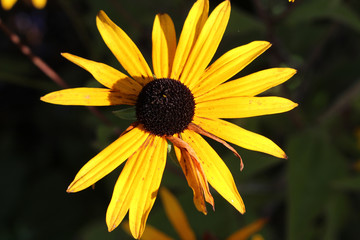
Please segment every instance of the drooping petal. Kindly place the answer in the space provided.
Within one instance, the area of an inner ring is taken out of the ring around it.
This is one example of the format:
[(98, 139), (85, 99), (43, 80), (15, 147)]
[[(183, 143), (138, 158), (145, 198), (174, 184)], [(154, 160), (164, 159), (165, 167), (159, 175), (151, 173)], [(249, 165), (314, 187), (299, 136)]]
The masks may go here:
[[(145, 228), (144, 232), (141, 239), (144, 240), (172, 240), (174, 239), (170, 237), (160, 231), (148, 224), (147, 224)], [(130, 236), (131, 234), (128, 221), (124, 221), (121, 225), (121, 226), (125, 232), (127, 232)]]
[(262, 152), (281, 158), (287, 158), (287, 157), (283, 150), (279, 147), (271, 140), (263, 136), (250, 131), (244, 129), (236, 125), (229, 122), (214, 118), (207, 118), (199, 117), (195, 116), (193, 122), (197, 124), (207, 131), (227, 141), (235, 144), (239, 146), (250, 150)]
[(250, 236), (261, 230), (265, 224), (268, 220), (267, 218), (261, 218), (246, 226), (240, 229), (227, 238), (226, 240), (245, 240), (249, 239)]
[(91, 106), (99, 106), (122, 105), (135, 105), (136, 101), (129, 96), (125, 95), (120, 92), (108, 89), (102, 88), (90, 88), (83, 87), (79, 88), (64, 89), (50, 93), (40, 98), (43, 101), (49, 103), (63, 105)]
[(47, 0), (32, 0), (32, 2), (35, 8), (39, 9), (43, 9), (45, 6), (47, 2)]
[(170, 76), (176, 48), (176, 37), (175, 28), (173, 23), (169, 15), (165, 14), (157, 14), (154, 21), (152, 36), (152, 56), (154, 73), (157, 78), (169, 78)]
[(129, 157), (143, 144), (149, 135), (149, 133), (144, 131), (143, 127), (140, 125), (132, 129), (121, 136), (115, 141), (98, 154), (83, 166), (75, 177), (75, 178), (68, 188), (67, 192), (77, 192), (82, 190), (92, 185), (112, 171), (125, 161)]
[(262, 41), (255, 41), (250, 43), (236, 48), (229, 51), (223, 55), (207, 68), (197, 84), (195, 86), (195, 81), (189, 83), (189, 88), (193, 89), (194, 96), (196, 97), (201, 95), (212, 90), (217, 86), (231, 78), (249, 64), (271, 46), (270, 42)]
[(144, 85), (149, 82), (153, 78), (152, 73), (142, 54), (134, 43), (123, 30), (110, 20), (110, 18), (102, 11), (100, 11), (97, 16), (96, 21), (98, 29), (104, 41), (126, 71), (137, 81), (142, 85)]
[(6, 10), (10, 10), (14, 5), (17, 1), (18, 0), (1, 0), (1, 4), (3, 9)]
[(238, 79), (227, 82), (217, 87), (211, 91), (197, 98), (197, 102), (201, 102), (211, 100), (232, 97), (238, 97), (242, 96), (247, 97), (251, 97), (263, 92), (284, 82), (291, 78), (296, 72), (296, 69), (286, 68), (271, 68), (254, 73)]
[(206, 216), (207, 212), (206, 205), (206, 199), (214, 207), (214, 201), (209, 189), (206, 178), (204, 178), (206, 174), (201, 174), (195, 165), (189, 153), (185, 150), (181, 150), (174, 146), (175, 152), (180, 165), (183, 171), (189, 186), (190, 186), (193, 191), (193, 200), (194, 204), (198, 211), (203, 212)]
[(240, 169), (242, 172), (244, 165), (242, 159), (240, 155), (232, 146), (222, 139), (211, 133), (202, 128), (198, 125), (193, 122), (192, 122), (187, 126), (189, 127), (187, 129), (191, 130), (199, 134), (210, 138), (222, 144), (234, 153), (234, 155), (238, 157), (240, 161)]
[(182, 240), (196, 240), (195, 234), (191, 228), (186, 216), (180, 204), (173, 194), (171, 194), (170, 191), (165, 188), (161, 188), (160, 190), (160, 194), (166, 214), (172, 225)]
[(220, 195), (221, 195), (241, 213), (245, 213), (245, 207), (242, 199), (239, 194), (230, 171), (222, 160), (218, 155), (212, 148), (201, 136), (194, 132), (186, 130), (182, 134), (183, 139), (187, 142), (192, 146), (199, 157), (202, 165), (204, 169), (206, 175), (209, 182)]
[(152, 136), (150, 136), (144, 144), (127, 160), (125, 165), (119, 177), (115, 186), (110, 204), (109, 204), (106, 216), (106, 221), (108, 226), (108, 230), (111, 231), (117, 227), (121, 222), (128, 211), (132, 200), (134, 195), (135, 189), (141, 185), (144, 180), (141, 176), (145, 158), (147, 154), (151, 154), (154, 150), (145, 146), (150, 142), (152, 144)]
[(258, 116), (279, 113), (289, 111), (297, 106), (297, 104), (287, 99), (279, 97), (231, 97), (229, 98), (219, 99), (198, 103), (196, 105), (196, 110), (195, 115), (197, 116), (211, 118), (242, 118)]
[(67, 53), (62, 53), (62, 56), (72, 62), (81, 67), (93, 75), (94, 78), (100, 83), (106, 87), (113, 90), (119, 91), (124, 94), (132, 96), (136, 101), (137, 96), (143, 87), (138, 83), (129, 77), (117, 70), (105, 64), (98, 62), (93, 61), (83, 58)]
[(209, 6), (209, 0), (197, 0), (194, 4), (189, 13), (185, 21), (179, 40), (174, 59), (174, 61), (171, 73), (171, 79), (179, 79), (182, 72), (185, 64), (194, 45), (197, 40), (200, 33), (206, 21), (208, 16)]
[(146, 222), (150, 211), (155, 201), (165, 166), (166, 160), (167, 146), (167, 142), (165, 138), (157, 136), (151, 135), (152, 141), (150, 141), (145, 148), (147, 154), (143, 156), (142, 160), (138, 159), (142, 164), (142, 169), (137, 173), (137, 178), (141, 179), (141, 183), (139, 185), (135, 190), (131, 203), (129, 211), (129, 220), (130, 230), (135, 239), (139, 239), (144, 231)]
[(228, 22), (230, 15), (230, 1), (224, 1), (218, 5), (210, 15), (205, 24), (186, 62), (182, 73), (180, 77), (180, 81), (186, 85), (192, 82), (196, 84), (200, 79), (200, 75), (201, 76), (213, 57), (216, 51), (221, 40)]

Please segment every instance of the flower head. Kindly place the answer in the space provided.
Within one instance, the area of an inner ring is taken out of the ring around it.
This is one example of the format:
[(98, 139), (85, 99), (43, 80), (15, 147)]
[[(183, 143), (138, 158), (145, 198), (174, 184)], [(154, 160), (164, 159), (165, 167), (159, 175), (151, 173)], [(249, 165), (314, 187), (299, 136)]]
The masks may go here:
[(230, 149), (241, 159), (239, 154), (226, 141), (248, 149), (267, 153), (280, 158), (286, 158), (285, 153), (272, 141), (260, 135), (252, 133), (221, 118), (241, 118), (285, 112), (295, 108), (297, 104), (281, 97), (255, 97), (260, 93), (287, 80), (297, 72), (292, 68), (274, 68), (261, 71), (241, 78), (226, 82), (271, 46), (269, 42), (257, 41), (230, 50), (209, 66), (226, 28), (230, 14), (230, 1), (226, 0), (217, 6), (208, 17), (209, 0), (199, 0), (194, 3), (186, 19), (177, 44), (174, 24), (168, 14), (158, 14), (155, 18), (152, 35), (152, 51), (153, 73), (139, 50), (122, 29), (115, 25), (103, 11), (99, 12), (96, 21), (99, 32), (109, 48), (130, 76), (102, 63), (92, 61), (64, 52), (64, 57), (88, 71), (107, 88), (74, 88), (53, 92), (41, 98), (45, 102), (66, 105), (103, 106), (116, 105), (135, 105), (137, 120), (116, 140), (83, 166), (69, 187), (67, 192), (78, 192), (92, 185), (126, 161), (125, 165), (116, 183), (111, 201), (107, 210), (106, 219), (109, 231), (117, 227), (129, 211), (129, 229), (135, 238), (140, 238), (144, 230), (147, 218), (156, 198), (164, 169), (167, 155), (167, 141), (172, 141), (176, 155), (187, 180), (194, 193), (194, 201), (196, 208), (206, 214), (206, 201), (215, 207), (208, 183), (241, 213), (245, 213), (245, 207), (229, 170), (218, 155), (201, 135), (215, 139)]
[[(18, 1), (16, 0), (0, 0), (1, 2), (2, 8), (6, 10), (10, 10), (15, 4)], [(43, 9), (45, 6), (47, 2), (47, 0), (32, 0), (32, 3), (35, 8), (39, 9)]]

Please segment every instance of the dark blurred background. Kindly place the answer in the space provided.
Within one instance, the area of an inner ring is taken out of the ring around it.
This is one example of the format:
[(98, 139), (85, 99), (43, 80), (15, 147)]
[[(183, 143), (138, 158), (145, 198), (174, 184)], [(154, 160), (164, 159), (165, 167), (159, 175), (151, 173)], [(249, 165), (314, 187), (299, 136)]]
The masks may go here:
[[(264, 94), (282, 96), (299, 103), (299, 107), (288, 113), (233, 121), (241, 126), (270, 138), (285, 150), (290, 159), (285, 160), (235, 147), (244, 159), (245, 169), (240, 173), (238, 160), (226, 149), (217, 143), (209, 140), (230, 169), (247, 208), (245, 216), (240, 214), (213, 190), (216, 211), (205, 216), (195, 210), (192, 200), (192, 192), (179, 168), (169, 160), (162, 183), (178, 197), (198, 238), (213, 236), (213, 239), (224, 239), (232, 233), (259, 218), (267, 216), (271, 219), (259, 233), (265, 239), (360, 239), (360, 61), (360, 2), (356, 0), (296, 0), (294, 4), (283, 0), (250, 0), (246, 1), (231, 1), (232, 9), (230, 21), (223, 39), (214, 59), (234, 47), (256, 40), (268, 40), (274, 45), (242, 71), (239, 76), (275, 66), (296, 68), (299, 72), (286, 83), (268, 91)], [(85, 107), (66, 107), (40, 102), (40, 96), (61, 88), (35, 66), (9, 39), (4, 32), (0, 30), (0, 102), (1, 106), (0, 131), (0, 239), (79, 239), (84, 240), (107, 239), (131, 239), (120, 227), (108, 234), (105, 222), (105, 214), (115, 182), (121, 167), (96, 184), (95, 191), (90, 188), (75, 194), (67, 194), (65, 190), (79, 169), (90, 159), (115, 139), (131, 122), (116, 118), (112, 113), (114, 107), (97, 108), (111, 122), (107, 125)], [(122, 69), (102, 40), (96, 28), (95, 19), (97, 12), (101, 9), (134, 40), (151, 66), (151, 31), (155, 13), (166, 12), (173, 18), (178, 36), (186, 16), (194, 1), (190, 0), (70, 0), (50, 0), (43, 10), (34, 9), (29, 1), (19, 0), (10, 11), (0, 10), (1, 21), (50, 66), (72, 87), (99, 86), (89, 73), (60, 57), (60, 52), (68, 52)], [(147, 222), (176, 239), (178, 238), (166, 217), (161, 202), (157, 200)], [(211, 9), (221, 2), (210, 0)]]

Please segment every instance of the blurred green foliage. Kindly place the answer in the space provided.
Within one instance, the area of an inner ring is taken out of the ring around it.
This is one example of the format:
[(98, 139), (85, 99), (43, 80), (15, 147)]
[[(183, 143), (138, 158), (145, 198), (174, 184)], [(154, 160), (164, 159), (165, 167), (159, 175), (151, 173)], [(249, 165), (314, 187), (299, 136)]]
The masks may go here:
[[(215, 58), (234, 47), (256, 40), (268, 40), (274, 45), (239, 74), (241, 76), (270, 67), (286, 66), (298, 69), (298, 74), (284, 84), (265, 93), (287, 97), (299, 103), (299, 107), (289, 113), (238, 120), (234, 122), (273, 140), (288, 152), (289, 160), (283, 160), (235, 147), (244, 159), (245, 169), (240, 173), (238, 160), (224, 147), (208, 139), (231, 170), (247, 208), (246, 215), (241, 215), (213, 190), (216, 211), (204, 216), (195, 209), (192, 202), (192, 192), (178, 166), (169, 161), (161, 184), (167, 187), (178, 197), (199, 239), (205, 234), (222, 239), (254, 220), (264, 216), (270, 216), (270, 221), (261, 232), (265, 239), (360, 239), (360, 171), (359, 167), (360, 153), (356, 131), (360, 126), (360, 2), (355, 0), (297, 0), (292, 4), (285, 0), (250, 0), (245, 1), (232, 1), (232, 13), (227, 30)], [(1, 131), (0, 138), (0, 186), (2, 193), (0, 200), (0, 239), (132, 239), (119, 228), (110, 234), (106, 230), (105, 213), (119, 169), (96, 184), (95, 190), (88, 189), (76, 194), (66, 194), (66, 188), (83, 164), (114, 140), (132, 121), (118, 119), (112, 112), (119, 111), (117, 107), (98, 108), (110, 120), (110, 125), (106, 125), (84, 107), (64, 107), (40, 102), (40, 96), (60, 88), (35, 67), (11, 42), (4, 33), (0, 32), (0, 101), (2, 112), (0, 120)], [(172, 16), (178, 33), (193, 1), (133, 0), (50, 0), (44, 10), (36, 10), (20, 0), (10, 12), (0, 11), (0, 19), (13, 31), (39, 56), (44, 59), (71, 87), (94, 86), (98, 84), (88, 73), (62, 58), (59, 52), (68, 52), (122, 69), (103, 42), (96, 28), (95, 16), (101, 8), (135, 41), (150, 64), (152, 23), (156, 13), (165, 12)], [(156, 201), (148, 222), (176, 239), (176, 234), (167, 220), (160, 201)], [(117, 114), (126, 113), (127, 120), (132, 117), (126, 108)], [(211, 9), (221, 1), (210, 1)]]

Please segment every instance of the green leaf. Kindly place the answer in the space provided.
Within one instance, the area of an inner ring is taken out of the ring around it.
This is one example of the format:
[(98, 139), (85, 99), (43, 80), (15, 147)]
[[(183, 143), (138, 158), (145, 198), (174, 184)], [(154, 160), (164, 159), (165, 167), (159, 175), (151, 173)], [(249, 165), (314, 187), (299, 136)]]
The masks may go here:
[(347, 197), (339, 193), (337, 193), (330, 197), (329, 202), (326, 207), (326, 226), (323, 239), (326, 240), (334, 240), (338, 239), (341, 229), (345, 223), (345, 222), (348, 218), (348, 217), (350, 210), (349, 208), (350, 204)]
[(360, 191), (360, 176), (352, 176), (354, 177), (349, 177), (335, 181), (334, 180), (333, 186), (337, 189), (341, 190), (356, 191)]
[(128, 120), (136, 120), (135, 106), (131, 106), (133, 107), (127, 107), (113, 112), (114, 115), (121, 119)]
[(344, 176), (346, 172), (346, 168), (345, 161), (330, 141), (330, 138), (325, 131), (317, 130), (312, 130), (300, 134), (292, 138), (289, 143), (288, 155), (289, 154), (288, 188), (289, 206), (288, 204), (289, 214), (288, 239), (294, 240), (315, 239), (321, 238), (324, 236), (316, 236), (316, 232), (321, 226), (316, 222), (317, 218), (321, 217), (325, 209), (324, 208), (328, 203), (332, 193), (331, 182)]

